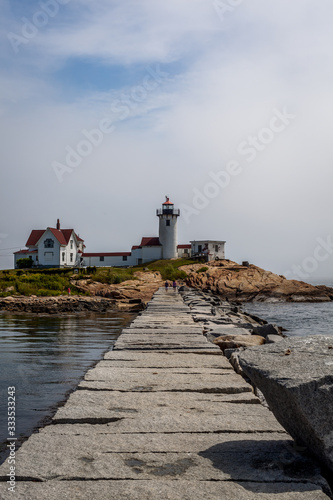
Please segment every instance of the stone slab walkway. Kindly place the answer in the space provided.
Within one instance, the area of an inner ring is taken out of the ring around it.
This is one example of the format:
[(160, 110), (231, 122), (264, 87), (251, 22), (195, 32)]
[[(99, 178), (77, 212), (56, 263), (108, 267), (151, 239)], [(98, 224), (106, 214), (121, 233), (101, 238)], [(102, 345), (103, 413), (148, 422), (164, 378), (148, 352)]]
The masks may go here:
[(326, 483), (313, 463), (294, 449), (292, 440), (269, 411), (261, 405), (248, 384), (235, 372), (218, 347), (208, 342), (202, 331), (202, 326), (193, 320), (191, 312), (178, 293), (161, 289), (155, 295), (145, 311), (134, 320), (118, 339), (114, 347), (86, 376), (64, 406), (59, 408), (51, 424), (30, 437), (16, 453), (16, 490), (14, 494), (7, 491), (7, 461), (0, 468), (0, 499), (13, 498), (23, 500), (55, 499), (90, 500), (188, 500), (266, 500), (320, 500), (329, 498), (325, 492)]

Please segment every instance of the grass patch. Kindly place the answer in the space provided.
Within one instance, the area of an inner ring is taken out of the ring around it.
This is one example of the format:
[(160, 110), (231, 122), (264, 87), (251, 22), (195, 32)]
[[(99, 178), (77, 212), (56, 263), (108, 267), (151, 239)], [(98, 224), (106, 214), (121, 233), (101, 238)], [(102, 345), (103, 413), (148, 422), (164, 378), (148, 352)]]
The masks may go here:
[(187, 259), (176, 259), (174, 260), (160, 260), (152, 262), (142, 265), (134, 267), (133, 269), (143, 271), (147, 269), (152, 272), (160, 272), (163, 280), (171, 280), (169, 281), (178, 280), (182, 280), (186, 278), (187, 274), (183, 271), (178, 268), (185, 265), (193, 264), (195, 261)]
[(134, 275), (135, 271), (150, 272), (160, 272), (163, 280), (181, 280), (185, 279), (187, 275), (184, 271), (178, 270), (181, 266), (194, 263), (196, 261), (185, 259), (178, 259), (174, 260), (160, 260), (128, 268), (90, 268), (91, 274), (88, 274), (88, 270), (83, 269), (74, 275), (74, 270), (70, 268), (52, 269), (40, 269), (8, 270), (0, 271), (0, 297), (4, 297), (12, 295), (20, 295), (55, 296), (68, 293), (70, 287), (72, 295), (88, 295), (79, 291), (70, 281), (72, 277), (75, 280), (87, 279), (89, 276), (94, 281), (106, 284), (118, 284), (128, 280), (134, 280), (138, 279)]
[(119, 284), (125, 281), (130, 280), (137, 279), (133, 274), (133, 268), (97, 268), (97, 272), (93, 274), (92, 279), (95, 281), (106, 284)]
[(207, 271), (209, 268), (205, 266), (204, 266), (200, 268), (195, 272), (199, 273), (202, 273)]
[[(67, 288), (71, 288), (71, 293), (76, 294), (78, 293), (77, 289), (70, 284), (70, 278), (73, 274), (73, 270), (66, 269), (65, 272), (59, 273), (58, 270), (48, 270), (23, 270), (4, 271), (0, 272), (0, 292), (1, 296), (16, 295), (23, 295), (27, 296), (31, 295), (44, 296), (54, 296), (69, 292)], [(10, 289), (10, 292), (5, 290)]]

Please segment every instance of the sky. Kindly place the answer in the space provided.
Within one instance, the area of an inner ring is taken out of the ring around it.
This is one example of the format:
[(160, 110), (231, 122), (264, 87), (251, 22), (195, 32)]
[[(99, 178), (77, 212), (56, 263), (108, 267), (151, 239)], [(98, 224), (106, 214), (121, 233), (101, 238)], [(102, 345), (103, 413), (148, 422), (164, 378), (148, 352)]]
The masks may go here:
[(42, 0), (36, 1), (2, 0), (0, 22), (1, 73), (0, 78), (1, 156), (0, 269), (13, 268), (13, 251), (24, 248), (31, 230), (55, 226), (58, 217), (63, 228), (73, 228), (84, 239), (88, 252), (128, 251), (145, 236), (156, 236), (158, 232), (157, 212), (167, 195), (182, 212), (177, 225), (179, 244), (201, 239), (226, 240), (226, 258), (239, 262), (245, 260), (276, 273), (306, 281), (333, 279), (333, 238), (332, 217), (333, 33), (331, 25), (333, 6), (331, 0), (175, 0), (95, 0)]

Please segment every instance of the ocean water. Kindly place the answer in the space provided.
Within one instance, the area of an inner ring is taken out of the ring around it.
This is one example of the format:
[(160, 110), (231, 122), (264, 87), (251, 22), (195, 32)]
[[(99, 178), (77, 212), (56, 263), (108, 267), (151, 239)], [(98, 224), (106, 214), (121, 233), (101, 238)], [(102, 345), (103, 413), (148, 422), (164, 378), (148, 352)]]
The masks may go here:
[(284, 332), (287, 336), (292, 336), (327, 335), (333, 335), (333, 302), (326, 302), (324, 303), (248, 303), (242, 306), (243, 310), (264, 319), (270, 323), (274, 323), (288, 330)]
[[(244, 304), (243, 309), (247, 312), (254, 314), (264, 319), (270, 323), (274, 323), (286, 329), (284, 333), (288, 336), (330, 335), (333, 335), (333, 302), (315, 303), (255, 303), (250, 303)], [(324, 285), (333, 288), (333, 279), (329, 278), (317, 278), (307, 281), (313, 285)]]
[(0, 464), (6, 457), (6, 441), (8, 437), (7, 416), (8, 387), (15, 387), (16, 437), (21, 440), (30, 435), (37, 428), (48, 422), (58, 406), (66, 400), (67, 396), (78, 384), (88, 369), (103, 357), (104, 352), (110, 349), (122, 330), (136, 315), (131, 313), (109, 313), (105, 314), (74, 314), (58, 316), (38, 315), (18, 315), (0, 314)]

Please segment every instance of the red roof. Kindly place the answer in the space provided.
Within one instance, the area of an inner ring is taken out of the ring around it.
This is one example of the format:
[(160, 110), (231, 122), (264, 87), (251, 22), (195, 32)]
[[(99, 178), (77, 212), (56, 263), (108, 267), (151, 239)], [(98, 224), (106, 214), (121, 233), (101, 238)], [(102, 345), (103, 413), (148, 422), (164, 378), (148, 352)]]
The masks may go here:
[(134, 250), (142, 248), (141, 246), (132, 246), (132, 250)]
[(161, 246), (161, 244), (158, 237), (143, 237), (140, 244), (141, 247), (148, 246)]
[(45, 232), (45, 230), (32, 230), (30, 235), (27, 241), (26, 245), (27, 247), (32, 246), (36, 246), (39, 240)]
[(189, 244), (181, 244), (177, 246), (177, 248), (184, 249), (191, 249), (191, 245)]
[[(58, 241), (60, 244), (61, 245), (67, 245), (68, 243), (73, 230), (65, 230), (60, 230), (53, 228), (48, 228)], [(70, 231), (70, 235), (69, 232), (69, 231)]]
[(173, 203), (168, 200), (161, 205), (173, 205)]
[(30, 235), (26, 244), (27, 247), (32, 246), (37, 246), (38, 242), (45, 232), (49, 229), (51, 232), (61, 245), (67, 245), (71, 238), (73, 231), (78, 241), (84, 241), (76, 235), (73, 229), (66, 229), (47, 228), (46, 230), (32, 230)]
[(38, 253), (38, 250), (31, 250), (23, 249), (25, 250), (20, 250), (13, 253), (15, 254), (27, 254)]
[(129, 252), (117, 252), (115, 253), (84, 253), (83, 252), (82, 257), (98, 257), (102, 256), (107, 257), (112, 256), (110, 257), (123, 256), (131, 256), (131, 253)]

